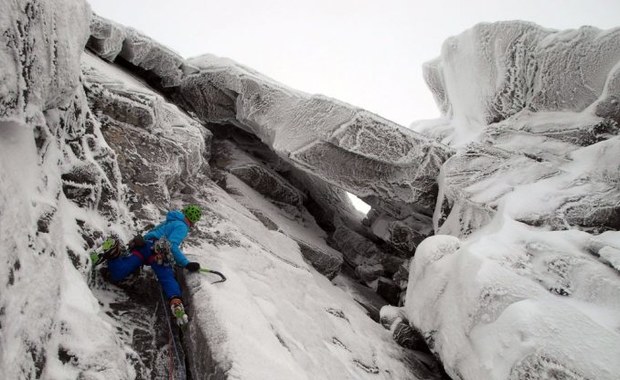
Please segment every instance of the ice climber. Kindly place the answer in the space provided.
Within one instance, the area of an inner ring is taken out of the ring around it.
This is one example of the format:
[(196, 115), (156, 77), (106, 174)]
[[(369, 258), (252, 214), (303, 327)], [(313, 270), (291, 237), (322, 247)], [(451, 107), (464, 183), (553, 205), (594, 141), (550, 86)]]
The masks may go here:
[(187, 205), (182, 211), (174, 210), (168, 212), (165, 220), (142, 237), (138, 236), (130, 241), (127, 252), (121, 255), (121, 250), (117, 241), (109, 243), (111, 239), (106, 240), (110, 246), (103, 247), (105, 252), (104, 257), (108, 259), (108, 263), (106, 277), (112, 282), (120, 282), (143, 265), (150, 265), (163, 289), (164, 293), (169, 301), (172, 312), (176, 319), (178, 325), (185, 325), (188, 320), (182, 300), (182, 291), (174, 275), (173, 265), (175, 264), (186, 269), (191, 272), (196, 272), (200, 270), (200, 264), (196, 262), (190, 262), (185, 256), (179, 247), (188, 234), (191, 227), (201, 219), (201, 208), (196, 205)]

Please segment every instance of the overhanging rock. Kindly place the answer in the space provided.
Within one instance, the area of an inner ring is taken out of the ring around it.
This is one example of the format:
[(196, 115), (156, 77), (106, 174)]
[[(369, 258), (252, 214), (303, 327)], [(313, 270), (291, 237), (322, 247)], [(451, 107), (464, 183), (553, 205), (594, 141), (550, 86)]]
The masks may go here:
[(257, 136), (281, 157), (297, 167), (362, 198), (371, 200), (372, 205), (402, 220), (412, 214), (432, 215), (436, 200), (436, 179), (441, 165), (453, 153), (452, 149), (369, 112), (324, 96), (311, 95), (288, 88), (250, 69), (229, 60), (206, 55), (189, 61), (200, 71), (184, 78), (175, 95), (176, 99), (206, 122), (235, 125)]
[(184, 73), (193, 70), (186, 66), (183, 58), (177, 53), (149, 37), (134, 29), (121, 25), (97, 15), (93, 14), (91, 18), (90, 27), (91, 35), (86, 46), (106, 61), (113, 62), (120, 58), (142, 71), (142, 75), (154, 85), (160, 89), (178, 86)]

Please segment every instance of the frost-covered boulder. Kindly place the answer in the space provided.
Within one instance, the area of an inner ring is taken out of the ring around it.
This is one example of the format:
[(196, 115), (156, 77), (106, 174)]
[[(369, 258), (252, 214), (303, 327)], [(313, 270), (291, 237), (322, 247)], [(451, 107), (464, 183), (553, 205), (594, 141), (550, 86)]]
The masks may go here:
[(503, 121), (489, 125), (482, 134), (481, 141), (495, 147), (510, 151), (522, 153), (535, 160), (555, 164), (561, 164), (567, 162), (569, 153), (577, 149), (606, 140), (619, 134), (620, 130), (617, 123), (611, 119), (594, 116), (587, 113), (569, 112), (534, 112), (525, 110)]
[(365, 282), (372, 282), (385, 273), (385, 269), (382, 264), (382, 259), (385, 255), (375, 244), (363, 236), (348, 228), (344, 225), (339, 225), (331, 236), (332, 243), (336, 248), (342, 252), (347, 264), (353, 268), (360, 279)]
[(409, 215), (402, 218), (395, 217), (385, 212), (378, 212), (375, 208), (368, 213), (364, 221), (369, 227), (375, 236), (386, 242), (398, 252), (405, 257), (411, 257), (415, 252), (417, 245), (425, 238), (434, 233), (430, 218), (420, 214)]
[(443, 164), (439, 177), (439, 196), (433, 220), (436, 233), (453, 235), (427, 238), (418, 247), (410, 265), (405, 309), (407, 319), (420, 331), (451, 377), (466, 379), (514, 379), (531, 378), (612, 379), (618, 374), (617, 349), (620, 336), (617, 299), (620, 285), (614, 263), (620, 222), (618, 109), (616, 105), (620, 51), (620, 28), (604, 31), (589, 27), (559, 32), (522, 22), (504, 22), (480, 25), (446, 41), (440, 57), (425, 66), (425, 77), (444, 116), (440, 119), (415, 123), (411, 127), (456, 148), (457, 152)]
[(439, 178), (440, 190), (435, 220), (435, 228), (439, 233), (460, 236), (465, 236), (485, 225), (491, 220), (496, 211), (503, 196), (513, 191), (517, 186), (531, 184), (556, 173), (556, 169), (551, 165), (539, 162), (522, 154), (514, 153), (493, 147), (489, 145), (472, 144), (449, 159), (443, 167)]
[(594, 245), (592, 236), (580, 231), (541, 231), (508, 219), (499, 219), (495, 230), (465, 242), (451, 236), (437, 236), (426, 239), (419, 247), (412, 261), (405, 310), (408, 319), (425, 337), (432, 351), (439, 355), (448, 374), (453, 378), (474, 379), (568, 378), (575, 379), (615, 379), (620, 371), (620, 364), (617, 359), (620, 354), (620, 278), (616, 269), (612, 269), (592, 253), (592, 247), (605, 251), (618, 246), (620, 237), (617, 232), (609, 233)]
[(532, 225), (542, 225), (557, 229), (565, 229), (573, 226), (592, 231), (617, 230), (620, 226), (620, 192), (617, 185), (620, 178), (617, 161), (617, 153), (620, 149), (620, 137), (615, 137), (565, 154), (560, 164), (537, 160), (527, 155), (514, 153), (486, 145), (472, 144), (447, 161), (440, 175), (440, 197), (435, 216), (436, 229), (441, 233), (465, 236), (487, 224), (498, 210), (516, 219)]
[(428, 351), (428, 347), (424, 338), (420, 333), (413, 328), (407, 318), (404, 308), (388, 305), (381, 307), (380, 314), (380, 322), (383, 327), (391, 331), (394, 339), (400, 345), (407, 348), (419, 351)]
[(530, 23), (514, 21), (478, 25), (444, 43), (440, 57), (425, 66), (425, 76), (444, 115), (442, 119), (414, 124), (414, 128), (457, 147), (457, 153), (442, 167), (439, 179), (439, 199), (434, 216), (434, 232), (465, 236), (487, 224), (498, 210), (529, 224), (561, 229), (576, 227), (595, 232), (618, 228), (619, 196), (616, 185), (620, 174), (612, 159), (620, 129), (617, 122), (618, 70), (620, 59), (620, 28), (603, 31), (589, 26), (563, 32), (546, 29)]
[(583, 27), (575, 30), (557, 31), (543, 28), (532, 23), (510, 21), (489, 24), (483, 23), (445, 41), (439, 58), (424, 65), (425, 78), (434, 95), (442, 113), (460, 125), (452, 139), (457, 141), (478, 133), (488, 124), (503, 120), (523, 110), (539, 111), (567, 111), (580, 112), (592, 105), (599, 104), (599, 116), (610, 117), (617, 114), (614, 100), (617, 96), (617, 66), (620, 60), (620, 28), (603, 31), (593, 27)]
[(87, 45), (90, 50), (106, 61), (113, 62), (119, 57), (137, 68), (143, 78), (158, 88), (163, 89), (178, 86), (185, 72), (192, 72), (196, 70), (185, 64), (185, 60), (177, 53), (140, 32), (132, 28), (123, 26), (93, 13), (91, 20), (90, 27), (91, 34)]

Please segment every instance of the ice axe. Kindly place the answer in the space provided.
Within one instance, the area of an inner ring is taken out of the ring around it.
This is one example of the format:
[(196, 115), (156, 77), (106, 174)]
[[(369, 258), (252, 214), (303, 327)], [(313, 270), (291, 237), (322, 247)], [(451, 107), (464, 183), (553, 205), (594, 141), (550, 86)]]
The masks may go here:
[(202, 268), (201, 267), (200, 272), (205, 273), (211, 273), (216, 275), (220, 277), (221, 279), (212, 283), (213, 284), (219, 283), (223, 282), (227, 280), (225, 276), (221, 273), (217, 271), (204, 268)]

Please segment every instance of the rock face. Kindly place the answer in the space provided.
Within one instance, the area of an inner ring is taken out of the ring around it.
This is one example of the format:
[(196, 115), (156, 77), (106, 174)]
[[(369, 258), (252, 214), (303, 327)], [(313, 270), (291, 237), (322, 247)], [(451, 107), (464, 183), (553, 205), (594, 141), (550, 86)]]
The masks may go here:
[[(152, 85), (170, 95), (179, 105), (197, 115), (207, 124), (234, 125), (260, 139), (289, 166), (287, 179), (306, 189), (311, 195), (313, 204), (320, 206), (321, 211), (313, 209), (328, 229), (333, 229), (338, 219), (356, 224), (355, 229), (363, 230), (343, 190), (359, 195), (373, 206), (381, 216), (379, 226), (369, 231), (411, 257), (417, 243), (432, 232), (432, 216), (437, 194), (436, 175), (442, 162), (453, 153), (450, 149), (380, 117), (338, 101), (321, 96), (312, 96), (290, 89), (230, 60), (206, 56), (185, 63), (173, 52), (134, 30), (95, 16), (91, 25), (92, 35), (87, 46), (106, 60), (116, 59), (129, 67)], [(242, 176), (256, 176), (257, 166)]]
[(444, 163), (439, 174), (439, 195), (434, 217), (435, 233), (454, 235), (428, 238), (420, 244), (410, 264), (405, 310), (406, 318), (422, 333), (432, 351), (440, 357), (448, 374), (453, 378), (472, 379), (566, 378), (583, 379), (611, 379), (618, 372), (615, 351), (620, 341), (617, 302), (613, 299), (620, 288), (614, 258), (619, 239), (620, 193), (619, 143), (616, 99), (618, 95), (617, 69), (620, 58), (620, 28), (604, 31), (589, 27), (559, 32), (520, 22), (506, 22), (480, 25), (446, 41), (440, 57), (425, 66), (425, 77), (445, 118), (417, 124), (413, 127), (455, 147), (457, 152)]
[[(131, 221), (124, 217), (119, 169), (114, 153), (102, 138), (98, 122), (87, 106), (80, 78), (80, 56), (87, 40), (90, 10), (84, 1), (3, 1), (0, 19), (0, 158), (0, 249), (2, 259), (0, 301), (0, 377), (8, 379), (34, 378), (100, 377), (126, 379), (136, 375), (131, 362), (135, 352), (124, 348), (113, 328), (99, 312), (99, 305), (85, 282), (90, 265), (86, 251), (88, 244), (80, 236), (111, 231)], [(98, 216), (86, 220), (87, 213)], [(92, 348), (83, 342), (97, 346)]]
[(298, 208), (302, 207), (305, 200), (305, 195), (299, 190), (290, 184), (277, 173), (248, 155), (229, 141), (223, 141), (217, 146), (218, 154), (216, 164), (237, 177), (249, 186), (263, 195), (274, 200), (274, 201), (284, 203)]
[[(270, 168), (251, 157), (229, 140), (216, 142), (214, 164), (230, 173), (226, 180), (226, 188), (240, 203), (245, 205), (268, 229), (281, 232), (296, 241), (303, 256), (318, 271), (331, 279), (337, 275), (343, 262), (342, 254), (327, 245), (324, 232), (317, 233), (323, 238), (317, 242), (306, 238), (321, 230), (303, 205), (304, 194)], [(258, 201), (254, 191), (271, 200), (271, 203)]]
[[(132, 84), (129, 76), (118, 70), (112, 75), (104, 62), (85, 53), (82, 68), (84, 73), (86, 93), (91, 110), (96, 113), (102, 125), (102, 132), (107, 141), (117, 153), (122, 169), (123, 182), (130, 188), (129, 198), (139, 198), (140, 202), (131, 202), (131, 209), (140, 219), (156, 221), (159, 217), (159, 211), (168, 208), (173, 192), (183, 192), (187, 197), (197, 192), (196, 182), (208, 176), (212, 134), (178, 108), (166, 102), (162, 97), (139, 83)], [(143, 206), (147, 204), (154, 205), (155, 209)]]
[[(219, 168), (208, 165), (223, 159), (212, 152), (214, 136), (196, 119), (167, 101), (164, 96), (179, 88), (177, 80), (191, 71), (174, 53), (142, 35), (95, 17), (88, 46), (104, 60), (82, 51), (86, 43), (89, 11), (85, 4), (57, 2), (21, 3), (15, 15), (32, 10), (32, 30), (43, 26), (42, 38), (70, 52), (71, 64), (61, 61), (44, 84), (9, 65), (32, 60), (32, 67), (46, 67), (47, 49), (34, 40), (25, 51), (4, 51), (8, 70), (23, 74), (16, 88), (3, 87), (9, 104), (0, 122), (0, 250), (7, 253), (7, 265), (0, 266), (0, 275), (8, 281), (0, 295), (1, 346), (15, 348), (10, 351), (0, 349), (0, 378), (160, 378), (171, 370), (182, 374), (185, 361), (166, 336), (167, 300), (155, 301), (158, 295), (149, 267), (119, 287), (104, 282), (91, 269), (89, 253), (100, 237), (114, 234), (125, 240), (161, 219), (161, 212), (190, 202), (202, 205), (205, 216), (182, 247), (191, 260), (224, 271), (233, 286), (215, 287), (207, 274), (179, 275), (186, 288), (183, 298), (193, 320), (185, 343), (190, 347), (189, 366), (194, 378), (213, 376), (225, 378), (326, 378), (335, 375), (353, 378), (438, 378), (419, 358), (389, 339), (350, 295), (335, 288), (329, 280), (339, 273), (343, 255), (325, 243), (328, 237), (304, 206), (336, 205), (323, 213), (326, 224), (354, 218), (340, 190), (287, 164), (272, 166), (268, 159), (252, 159), (251, 154), (265, 153), (263, 145), (242, 151), (242, 144), (233, 146), (235, 160)], [(0, 15), (1, 27), (30, 35), (23, 21), (4, 24), (12, 15)], [(79, 24), (76, 36), (66, 34), (68, 23)], [(35, 97), (24, 96), (24, 82), (37, 92)], [(227, 194), (209, 176), (222, 180)], [(297, 186), (309, 182), (307, 193)], [(173, 355), (175, 364), (161, 359)], [(214, 146), (235, 144), (220, 140)], [(252, 333), (244, 331), (249, 322)], [(382, 301), (373, 300), (373, 309)]]
[(113, 62), (122, 50), (124, 41), (127, 34), (125, 28), (111, 21), (94, 14), (92, 13), (90, 25), (90, 36), (86, 46), (96, 53), (100, 57), (106, 61)]
[[(590, 27), (561, 32), (544, 29), (532, 24), (519, 22), (504, 22), (493, 24), (480, 24), (460, 35), (446, 41), (440, 57), (425, 66), (426, 78), (445, 117), (450, 119), (437, 136), (461, 148), (442, 168), (439, 182), (440, 197), (434, 216), (435, 232), (465, 236), (488, 223), (501, 205), (522, 196), (531, 202), (519, 202), (512, 217), (534, 225), (548, 225), (556, 229), (572, 226), (595, 232), (618, 228), (618, 193), (613, 190), (619, 174), (608, 163), (605, 152), (612, 147), (619, 130), (614, 100), (617, 95), (617, 65), (620, 60), (620, 29), (603, 31)], [(599, 156), (605, 169), (590, 168), (603, 175), (590, 177), (584, 170), (578, 170), (580, 158), (587, 166), (586, 152)], [(546, 195), (545, 185), (560, 188), (548, 205), (542, 200)], [(427, 128), (435, 128), (440, 124), (427, 122)], [(587, 180), (588, 185), (574, 186)]]
[(97, 15), (93, 15), (90, 26), (91, 34), (87, 46), (100, 57), (108, 61), (112, 62), (119, 58), (138, 68), (143, 72), (145, 79), (149, 81), (157, 88), (165, 88), (178, 86), (185, 70), (193, 71), (184, 65), (184, 60), (181, 56), (134, 29), (125, 27)]

